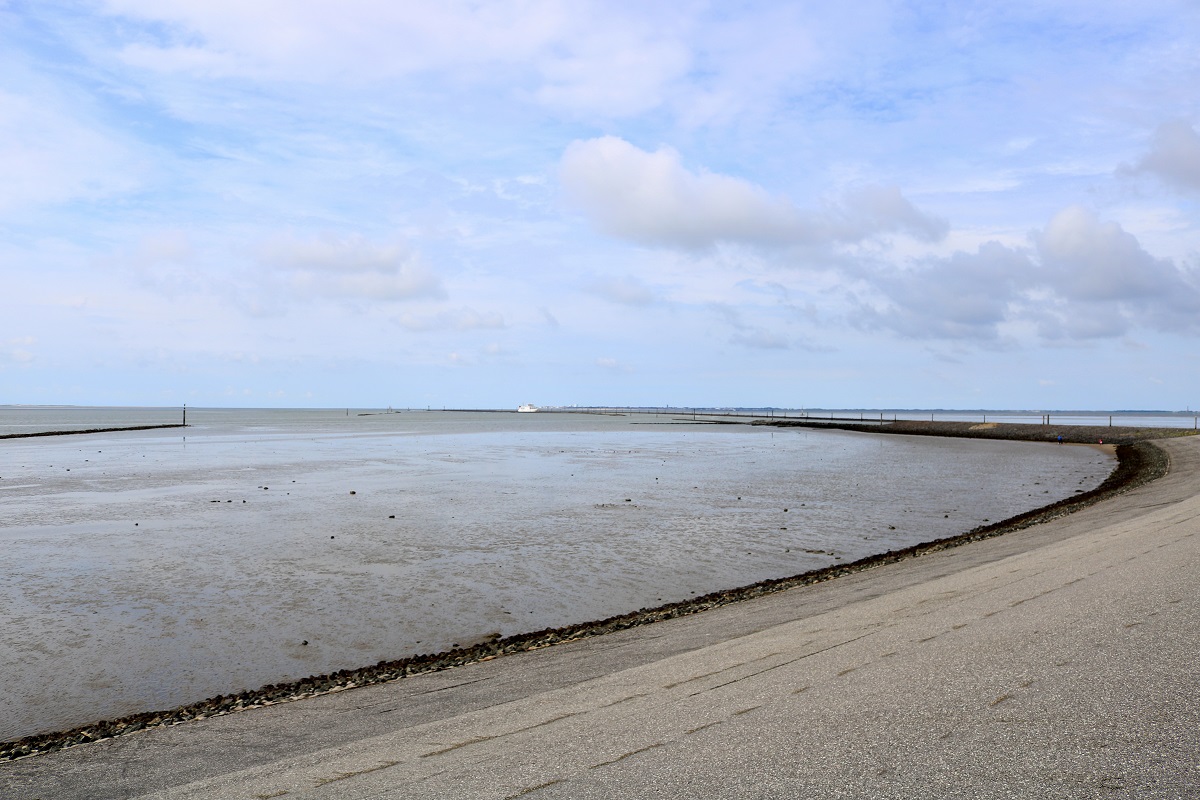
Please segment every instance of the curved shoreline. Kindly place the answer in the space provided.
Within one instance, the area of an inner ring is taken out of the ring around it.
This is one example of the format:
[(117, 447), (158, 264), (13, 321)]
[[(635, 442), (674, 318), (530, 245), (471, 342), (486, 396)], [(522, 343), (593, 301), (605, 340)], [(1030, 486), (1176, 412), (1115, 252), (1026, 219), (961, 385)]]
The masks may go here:
[(870, 556), (845, 564), (838, 564), (789, 577), (770, 579), (652, 608), (645, 608), (600, 620), (529, 632), (434, 654), (422, 654), (355, 669), (346, 669), (228, 695), (220, 695), (171, 709), (138, 713), (112, 720), (103, 720), (66, 730), (32, 735), (0, 744), (0, 761), (12, 760), (124, 735), (152, 727), (160, 727), (345, 690), (350, 688), (393, 681), (406, 676), (448, 669), (513, 653), (532, 650), (684, 616), (800, 586), (828, 581), (842, 576), (1015, 531), (1065, 515), (1140, 486), (1166, 474), (1170, 462), (1164, 450), (1145, 442), (1117, 445), (1118, 466), (1097, 488), (971, 531)]

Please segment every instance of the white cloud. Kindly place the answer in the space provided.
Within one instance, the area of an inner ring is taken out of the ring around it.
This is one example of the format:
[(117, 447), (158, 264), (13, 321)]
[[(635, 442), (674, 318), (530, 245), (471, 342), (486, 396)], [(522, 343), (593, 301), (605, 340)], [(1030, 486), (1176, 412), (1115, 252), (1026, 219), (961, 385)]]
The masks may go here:
[(756, 327), (752, 327), (737, 332), (731, 337), (730, 341), (735, 344), (753, 349), (776, 350), (790, 348), (790, 342), (787, 337), (779, 333)]
[(1028, 149), (1037, 142), (1037, 138), (1032, 136), (1023, 136), (1010, 139), (1003, 144), (1003, 151), (1007, 154), (1019, 153)]
[(140, 243), (135, 256), (136, 261), (143, 265), (154, 265), (164, 263), (184, 263), (194, 256), (194, 247), (188, 232), (177, 229), (173, 229), (151, 233), (145, 236)]
[(261, 259), (283, 276), (285, 284), (299, 296), (391, 301), (445, 297), (440, 279), (422, 263), (418, 254), (403, 244), (374, 244), (356, 235), (340, 238), (331, 236), (305, 240), (282, 238), (269, 243), (261, 249)]
[[(1185, 363), (1198, 330), (1197, 189), (1197, 13), (1188, 2), (925, 7), (889, 0), (663, 4), (582, 0), (417, 3), (412, 0), (131, 0), (4, 4), (0, 4), (0, 275), (11, 296), (0, 351), (10, 394), (25, 392), (42, 364), (75, 383), (107, 383), (131, 394), (161, 383), (168, 362), (203, 391), (199, 352), (260, 352), (263, 364), (221, 362), (208, 373), (259, 398), (284, 385), (291, 396), (318, 384), (369, 395), (396, 365), (431, 397), (547, 378), (579, 401), (615, 382), (596, 365), (596, 356), (635, 357), (641, 377), (621, 391), (706, 393), (719, 373), (734, 393), (768, 381), (875, 388), (887, 380), (846, 376), (891, 370), (931, 402), (952, 402), (919, 369), (941, 353), (953, 355), (964, 384), (1029, 385), (1066, 346), (1087, 345), (1113, 371), (1135, 335), (1147, 343), (1130, 360)], [(473, 365), (501, 364), (511, 346), (522, 369), (494, 369), (487, 381), (439, 379), (450, 350)], [(837, 343), (846, 371), (819, 382), (820, 358), (790, 357), (825, 341)], [(142, 375), (95, 372), (96, 357), (129, 359), (157, 347)], [(272, 363), (297, 375), (292, 384), (256, 382)], [(365, 381), (345, 379), (347, 353), (354, 353)], [(13, 350), (36, 356), (30, 368), (17, 370)], [(4, 343), (19, 332), (37, 335), (37, 345)], [(1113, 180), (1121, 159), (1138, 180)], [(953, 232), (933, 214), (953, 214)], [(319, 379), (335, 363), (338, 381)], [(320, 391), (312, 402), (342, 402)]]
[(1142, 248), (1136, 237), (1126, 231), (1116, 222), (1099, 220), (1093, 213), (1078, 205), (1060, 211), (1035, 239), (1043, 266), (1042, 279), (1061, 296), (1074, 300), (1089, 301), (1128, 302), (1148, 299), (1169, 300), (1195, 293), (1195, 288), (1187, 286), (1179, 270), (1169, 261), (1154, 258)]
[(485, 356), (492, 357), (508, 356), (512, 354), (511, 350), (496, 342), (490, 342), (482, 348), (482, 352)]
[(595, 280), (586, 287), (589, 292), (616, 304), (632, 306), (648, 306), (660, 301), (660, 298), (656, 291), (634, 276), (616, 276)]
[(1173, 261), (1154, 257), (1143, 248), (1137, 238), (1112, 221), (1103, 221), (1082, 207), (1070, 207), (1057, 214), (1043, 232), (1034, 236), (1041, 262), (1038, 281), (1053, 291), (1064, 305), (1053, 309), (1068, 334), (1079, 339), (1118, 335), (1133, 326), (1179, 333), (1200, 331), (1200, 276), (1195, 269), (1177, 266)]
[(1025, 323), (1045, 341), (1076, 341), (1120, 337), (1135, 327), (1183, 334), (1200, 330), (1200, 275), (1197, 271), (1151, 255), (1116, 222), (1102, 220), (1084, 208), (1073, 206), (1058, 212), (1043, 229), (1030, 234), (1030, 247), (1013, 247), (989, 241), (973, 253), (959, 252), (947, 258), (928, 259), (912, 269), (893, 268), (860, 276), (883, 303), (864, 302), (857, 321), (861, 326), (882, 327), (915, 338), (996, 340)]
[[(728, 341), (732, 344), (747, 348), (761, 350), (783, 350), (799, 346), (811, 351), (827, 349), (802, 337), (796, 337), (758, 323), (767, 322), (772, 316), (778, 321), (780, 309), (795, 311), (785, 303), (768, 310), (754, 307), (746, 308), (723, 302), (708, 303), (705, 308), (734, 330)], [(786, 289), (780, 285), (772, 294), (786, 294)], [(751, 318), (755, 322), (748, 322), (747, 317)]]
[(689, 248), (707, 248), (719, 242), (737, 242), (763, 246), (818, 245), (858, 241), (888, 231), (905, 231), (923, 240), (937, 239), (944, 235), (947, 224), (920, 211), (894, 187), (862, 187), (847, 193), (842, 203), (817, 212), (799, 210), (789, 199), (775, 196), (745, 179), (685, 168), (677, 151), (664, 147), (651, 154), (616, 136), (574, 142), (564, 151), (559, 174), (568, 196), (600, 229), (612, 235), (642, 243)]
[(650, 243), (702, 248), (720, 240), (785, 242), (794, 239), (803, 223), (794, 207), (785, 199), (772, 197), (758, 187), (742, 179), (710, 173), (693, 173), (684, 167), (677, 152), (666, 147), (650, 154), (619, 138), (610, 136), (570, 144), (563, 156), (560, 175), (567, 193), (602, 230), (617, 236)]
[(1171, 120), (1160, 125), (1155, 134), (1150, 151), (1137, 164), (1134, 170), (1154, 173), (1167, 182), (1185, 189), (1200, 190), (1200, 136), (1192, 126), (1183, 120)]
[(185, 230), (173, 229), (147, 232), (131, 252), (119, 254), (115, 259), (132, 270), (142, 285), (161, 294), (172, 297), (186, 295), (202, 290), (211, 278), (207, 270), (194, 268), (194, 263), (197, 253), (191, 237)]
[(249, 3), (215, 0), (165, 3), (142, 0), (110, 0), (104, 5), (110, 14), (163, 23), (158, 39), (127, 44), (120, 55), (126, 64), (142, 69), (200, 77), (300, 81), (336, 85), (366, 85), (406, 79), (449, 78), (454, 85), (500, 83), (508, 95), (572, 111), (623, 117), (661, 105), (671, 84), (685, 74), (691, 63), (690, 48), (678, 34), (688, 14), (668, 8), (630, 13), (609, 3), (524, 0), (514, 3), (479, 3), (457, 0), (432, 3), (399, 2), (380, 4), (374, 0), (344, 0), (335, 5), (313, 0), (265, 0)]
[(844, 227), (839, 230), (834, 226), (837, 239), (855, 241), (881, 232), (892, 231), (904, 231), (923, 241), (934, 242), (943, 239), (950, 228), (946, 221), (923, 212), (903, 196), (899, 188), (892, 186), (866, 186), (850, 190), (845, 196), (842, 208), (833, 210), (830, 215), (832, 220), (840, 220)]
[(886, 24), (881, 9), (858, 4), (853, 13), (844, 15), (830, 3), (743, 5), (737, 14), (720, 13), (709, 24), (701, 25), (695, 35), (701, 37), (693, 57), (697, 63), (689, 84), (670, 101), (687, 126), (696, 127), (733, 122), (740, 115), (774, 105), (782, 94), (803, 85), (832, 54), (821, 42), (823, 32), (833, 27), (854, 40), (865, 25)]
[(10, 93), (0, 89), (0, 185), (0, 213), (24, 210), (32, 206), (67, 202), (76, 199), (95, 200), (134, 190), (140, 186), (142, 165), (124, 145), (62, 106), (58, 99), (46, 96), (32, 97)]
[(1059, 302), (1034, 307), (1028, 310), (1027, 317), (1036, 324), (1037, 335), (1047, 342), (1083, 342), (1091, 340), (1116, 338), (1125, 335), (1134, 323), (1119, 305), (1111, 304), (1090, 304), (1082, 305)]
[(285, 77), (329, 81), (369, 78), (379, 80), (466, 63), (482, 64), (528, 58), (554, 39), (566, 22), (560, 2), (527, 2), (516, 8), (499, 4), (479, 4), (450, 1), (434, 4), (396, 2), (382, 5), (371, 0), (345, 0), (335, 6), (313, 0), (263, 0), (253, 3), (219, 0), (162, 3), (151, 0), (110, 0), (104, 4), (109, 13), (165, 23), (160, 41), (132, 45), (125, 50), (126, 59), (141, 66), (164, 70), (190, 70), (206, 76)]
[(454, 310), (449, 310), (429, 315), (406, 313), (396, 319), (396, 323), (407, 331), (422, 332), (448, 330), (462, 332), (474, 330), (490, 330), (506, 328), (503, 316), (495, 312), (480, 312), (466, 307)]
[(881, 312), (868, 305), (861, 310), (860, 324), (885, 327), (907, 336), (921, 338), (968, 339), (996, 339), (999, 333), (999, 325), (1010, 317), (1022, 287), (1028, 285), (1033, 265), (1027, 255), (995, 242), (986, 242), (973, 254), (959, 252), (948, 258), (932, 260), (922, 269), (891, 269), (866, 278), (888, 301), (887, 309)]
[(30, 336), (22, 336), (13, 338), (0, 342), (0, 357), (17, 364), (30, 364), (35, 360), (35, 356), (31, 349), (38, 343), (36, 337)]
[(541, 63), (542, 84), (534, 96), (546, 105), (584, 112), (603, 111), (612, 116), (626, 116), (650, 110), (660, 105), (666, 97), (667, 87), (685, 75), (691, 63), (691, 51), (682, 41), (657, 29), (653, 19), (625, 19), (614, 25), (612, 4), (607, 4), (587, 14), (589, 30), (576, 28), (571, 42), (559, 42), (563, 55), (551, 55)]

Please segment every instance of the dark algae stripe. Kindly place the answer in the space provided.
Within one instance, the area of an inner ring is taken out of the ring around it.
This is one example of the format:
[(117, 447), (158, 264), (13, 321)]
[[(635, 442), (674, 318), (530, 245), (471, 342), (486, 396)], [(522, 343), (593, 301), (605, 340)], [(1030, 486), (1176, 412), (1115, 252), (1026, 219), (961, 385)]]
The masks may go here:
[(168, 424), (160, 424), (125, 427), (56, 431), (49, 431), (0, 435), (0, 439), (12, 439), (67, 435), (120, 432), (188, 427), (180, 423), (172, 423)]
[(348, 669), (228, 695), (221, 695), (172, 709), (135, 714), (112, 720), (101, 721), (63, 731), (35, 735), (0, 744), (0, 760), (11, 760), (132, 733), (151, 727), (170, 725), (367, 685), (391, 681), (411, 675), (443, 670), (510, 654), (596, 636), (684, 616), (805, 585), (809, 585), (1015, 531), (1065, 515), (1157, 479), (1169, 470), (1168, 454), (1146, 441), (1116, 445), (1117, 467), (1097, 488), (1028, 512), (954, 536), (869, 556), (851, 563), (835, 565), (784, 578), (766, 580), (743, 587), (719, 591), (682, 601), (643, 609), (597, 621), (535, 631), (434, 654), (422, 654), (355, 669)]

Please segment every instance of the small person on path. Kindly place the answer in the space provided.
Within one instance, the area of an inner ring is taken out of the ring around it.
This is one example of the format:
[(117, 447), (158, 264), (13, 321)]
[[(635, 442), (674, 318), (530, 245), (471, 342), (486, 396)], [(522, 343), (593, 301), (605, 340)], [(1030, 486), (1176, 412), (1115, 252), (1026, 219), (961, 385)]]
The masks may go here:
[(1063, 442), (1063, 437), (1060, 433), (1057, 438), (1057, 442), (1061, 445)]

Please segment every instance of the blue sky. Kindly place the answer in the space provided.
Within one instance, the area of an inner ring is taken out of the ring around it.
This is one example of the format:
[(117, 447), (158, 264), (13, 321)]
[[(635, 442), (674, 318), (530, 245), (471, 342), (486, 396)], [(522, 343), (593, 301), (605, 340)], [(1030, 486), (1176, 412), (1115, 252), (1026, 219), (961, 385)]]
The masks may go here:
[(288, 0), (130, 0), (0, 3), (0, 403), (244, 406), (514, 406), (519, 403), (991, 408), (1197, 408), (1200, 395), (1200, 11), (1194, 2), (825, 3), (399, 2)]

